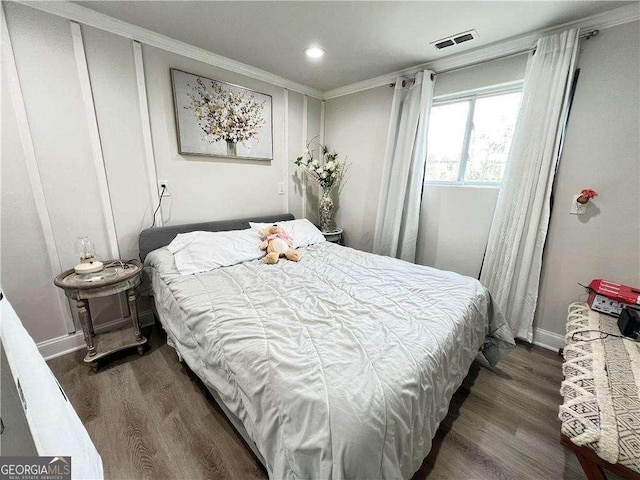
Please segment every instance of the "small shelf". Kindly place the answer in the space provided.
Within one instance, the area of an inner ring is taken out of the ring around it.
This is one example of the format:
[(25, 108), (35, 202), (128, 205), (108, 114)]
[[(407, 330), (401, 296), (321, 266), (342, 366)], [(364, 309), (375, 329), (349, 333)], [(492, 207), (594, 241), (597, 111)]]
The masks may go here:
[[(84, 358), (84, 362), (89, 363), (97, 362), (100, 359), (115, 352), (134, 347), (142, 347), (147, 341), (146, 337), (142, 336), (140, 340), (135, 340), (135, 328), (132, 326), (98, 333), (93, 337), (94, 345), (96, 348), (96, 354), (91, 356), (87, 353)], [(142, 348), (139, 348), (139, 353)]]

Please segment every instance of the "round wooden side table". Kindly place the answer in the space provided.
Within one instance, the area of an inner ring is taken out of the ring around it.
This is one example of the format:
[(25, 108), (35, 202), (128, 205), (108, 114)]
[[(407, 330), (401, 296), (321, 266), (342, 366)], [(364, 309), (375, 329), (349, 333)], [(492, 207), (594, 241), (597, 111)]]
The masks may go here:
[[(136, 347), (141, 356), (144, 352), (144, 345), (147, 341), (141, 332), (136, 303), (138, 294), (137, 289), (141, 282), (141, 277), (143, 270), (143, 265), (137, 260), (122, 261), (118, 260), (111, 260), (103, 262), (106, 266), (102, 271), (94, 273), (81, 275), (75, 273), (73, 269), (68, 270), (55, 277), (54, 284), (65, 291), (66, 296), (76, 301), (87, 350), (83, 361), (90, 364), (93, 371), (97, 370), (98, 360), (112, 353), (128, 348)], [(102, 297), (118, 294), (126, 291), (128, 301), (132, 326), (122, 329), (109, 331), (95, 335), (88, 299)]]

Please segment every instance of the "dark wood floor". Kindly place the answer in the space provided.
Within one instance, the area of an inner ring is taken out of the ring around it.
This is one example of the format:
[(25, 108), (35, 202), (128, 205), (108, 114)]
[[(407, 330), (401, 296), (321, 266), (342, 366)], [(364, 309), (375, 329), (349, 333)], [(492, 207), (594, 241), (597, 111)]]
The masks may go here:
[[(122, 355), (93, 374), (82, 361), (83, 351), (50, 360), (49, 364), (80, 416), (103, 459), (105, 479), (238, 479), (267, 478), (266, 473), (194, 374), (180, 362), (158, 327), (151, 333), (151, 350), (141, 357), (134, 353)], [(453, 398), (449, 413), (436, 434), (432, 450), (413, 479), (580, 479), (585, 478), (574, 455), (559, 444), (558, 405), (560, 401), (561, 357), (541, 348), (518, 345), (514, 353), (502, 362), (495, 372), (476, 362), (461, 387)]]

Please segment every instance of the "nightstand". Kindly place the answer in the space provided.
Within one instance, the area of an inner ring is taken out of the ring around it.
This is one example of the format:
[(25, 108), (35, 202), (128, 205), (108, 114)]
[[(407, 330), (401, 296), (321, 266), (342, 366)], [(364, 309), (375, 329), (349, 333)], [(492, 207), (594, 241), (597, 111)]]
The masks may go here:
[(340, 245), (344, 245), (343, 233), (343, 229), (339, 228), (336, 227), (335, 229), (329, 232), (322, 232), (325, 238), (328, 242), (335, 243)]
[[(136, 303), (138, 294), (137, 289), (141, 282), (141, 277), (143, 270), (142, 264), (137, 260), (126, 261), (112, 260), (103, 262), (106, 266), (102, 271), (78, 276), (72, 268), (57, 276), (54, 281), (55, 285), (64, 290), (66, 296), (76, 301), (87, 349), (84, 362), (89, 363), (93, 371), (97, 370), (99, 360), (108, 355), (127, 348), (136, 347), (141, 356), (144, 352), (144, 344), (148, 341), (141, 333)], [(89, 307), (89, 299), (114, 295), (125, 291), (127, 294), (132, 325), (126, 328), (95, 334)]]

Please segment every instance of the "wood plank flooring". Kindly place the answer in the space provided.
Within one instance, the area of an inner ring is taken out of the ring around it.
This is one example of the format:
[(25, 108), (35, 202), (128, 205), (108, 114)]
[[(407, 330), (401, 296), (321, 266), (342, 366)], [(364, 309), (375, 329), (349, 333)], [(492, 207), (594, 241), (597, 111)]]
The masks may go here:
[[(160, 329), (156, 326), (150, 334), (150, 350), (140, 358), (135, 351), (123, 352), (94, 374), (82, 361), (85, 352), (80, 351), (49, 361), (50, 366), (80, 416), (103, 459), (105, 479), (266, 479), (266, 473), (195, 375), (180, 362)], [(433, 448), (413, 479), (585, 479), (574, 454), (559, 444), (558, 406), (560, 401), (559, 389), (562, 378), (560, 356), (540, 348), (519, 345), (495, 372), (475, 361), (463, 384), (453, 397), (448, 415), (442, 423), (433, 442)]]

